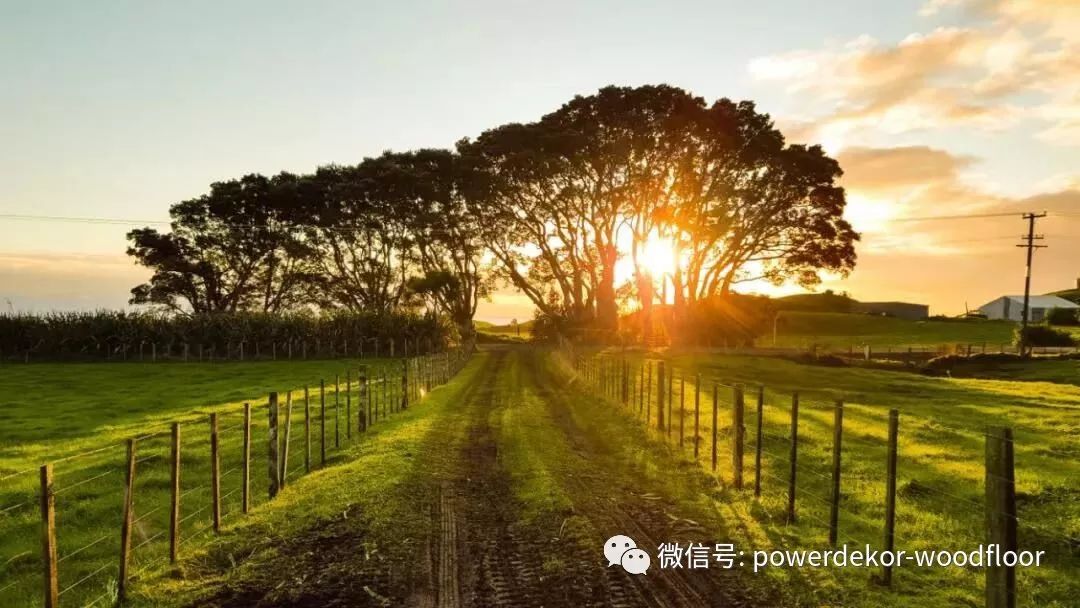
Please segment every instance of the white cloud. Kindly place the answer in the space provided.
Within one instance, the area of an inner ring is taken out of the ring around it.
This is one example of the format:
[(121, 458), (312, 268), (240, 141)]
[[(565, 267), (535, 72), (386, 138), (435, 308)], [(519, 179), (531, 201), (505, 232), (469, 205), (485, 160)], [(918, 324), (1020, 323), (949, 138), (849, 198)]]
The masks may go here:
[(852, 140), (855, 134), (869, 132), (895, 134), (948, 127), (965, 127), (991, 131), (1012, 127), (1027, 119), (1042, 123), (1037, 132), (1040, 139), (1060, 145), (1080, 145), (1080, 2), (1069, 0), (1021, 0), (998, 2), (971, 0), (933, 0), (924, 5), (921, 14), (934, 16), (947, 6), (962, 9), (967, 16), (979, 16), (963, 27), (938, 27), (924, 33), (912, 33), (896, 43), (886, 43), (864, 35), (843, 44), (831, 44), (816, 50), (797, 50), (753, 59), (747, 69), (756, 80), (781, 84), (789, 92), (809, 96), (809, 100), (828, 109), (818, 116), (801, 118), (812, 125), (817, 137), (835, 141)]

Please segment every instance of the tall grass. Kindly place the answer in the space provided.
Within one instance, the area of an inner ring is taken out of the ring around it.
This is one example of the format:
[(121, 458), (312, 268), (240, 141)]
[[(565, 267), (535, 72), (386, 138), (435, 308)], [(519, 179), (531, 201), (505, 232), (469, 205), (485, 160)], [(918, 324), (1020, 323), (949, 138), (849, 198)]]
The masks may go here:
[(259, 313), (206, 314), (187, 316), (140, 312), (99, 310), (94, 312), (58, 312), (43, 314), (0, 314), (0, 358), (25, 360), (79, 360), (96, 359), (119, 360), (146, 357), (183, 357), (236, 358), (268, 357), (287, 358), (357, 355), (365, 350), (369, 353), (378, 348), (384, 353), (389, 352), (391, 342), (396, 341), (397, 354), (404, 354), (407, 340), (409, 350), (447, 345), (452, 331), (433, 317), (411, 314), (382, 315), (341, 311), (320, 314), (306, 313), (275, 314)]

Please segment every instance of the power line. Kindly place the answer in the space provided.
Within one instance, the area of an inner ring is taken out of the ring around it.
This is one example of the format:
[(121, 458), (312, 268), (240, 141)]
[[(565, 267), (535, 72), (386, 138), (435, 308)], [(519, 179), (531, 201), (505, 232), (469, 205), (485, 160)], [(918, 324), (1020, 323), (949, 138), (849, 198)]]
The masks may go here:
[(893, 221), (902, 222), (927, 221), (944, 220), (955, 220), (985, 218), (1008, 217), (1022, 217), (1023, 214), (1015, 212), (1007, 213), (962, 214), (950, 215), (897, 218), (889, 218)]
[[(125, 218), (112, 218), (85, 216), (61, 216), (26, 214), (0, 214), (0, 219), (27, 221), (46, 221), (126, 225), (160, 225), (169, 226), (172, 222), (164, 220), (145, 220)], [(975, 219), (984, 218), (1011, 217), (1025, 217), (1027, 213), (1017, 212), (1000, 212), (994, 213), (960, 214), (929, 216), (899, 217), (888, 218), (891, 221), (902, 222)], [(1080, 217), (1080, 213), (1043, 212), (1043, 216), (1058, 217)]]
[(66, 216), (55, 216), (23, 214), (0, 214), (0, 219), (5, 219), (21, 221), (47, 221), (81, 223), (103, 224), (116, 225), (161, 225), (168, 226), (172, 224), (167, 221), (143, 220), (116, 218), (82, 217)]
[[(0, 214), (0, 220), (62, 222), (101, 225), (139, 226), (151, 225), (171, 226), (171, 222), (159, 220), (140, 220), (136, 219), (41, 215), (23, 214)], [(383, 229), (373, 226), (324, 226), (280, 223), (277, 227), (283, 229), (310, 228), (325, 232), (337, 232), (345, 234), (353, 234), (367, 231), (384, 233)], [(455, 231), (445, 229), (424, 228), (415, 236), (436, 235), (462, 236), (470, 232), (464, 229)], [(269, 231), (275, 228), (266, 225), (222, 222), (216, 224), (233, 228), (254, 231)]]

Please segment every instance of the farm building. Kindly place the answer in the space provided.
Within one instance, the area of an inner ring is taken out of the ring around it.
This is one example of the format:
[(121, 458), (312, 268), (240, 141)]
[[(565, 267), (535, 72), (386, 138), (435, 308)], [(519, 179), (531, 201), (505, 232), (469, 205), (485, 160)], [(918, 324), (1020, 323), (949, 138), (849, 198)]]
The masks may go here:
[(855, 302), (852, 308), (852, 312), (867, 314), (887, 316), (911, 320), (925, 320), (929, 315), (929, 305), (901, 302)]
[[(985, 314), (989, 319), (1002, 320), (1006, 319), (1018, 322), (1022, 320), (1024, 297), (1020, 294), (1001, 297), (979, 307), (979, 311)], [(1028, 317), (1030, 322), (1039, 322), (1043, 320), (1048, 312), (1053, 308), (1072, 309), (1080, 309), (1079, 305), (1057, 296), (1037, 296), (1033, 295), (1028, 298), (1030, 311)]]

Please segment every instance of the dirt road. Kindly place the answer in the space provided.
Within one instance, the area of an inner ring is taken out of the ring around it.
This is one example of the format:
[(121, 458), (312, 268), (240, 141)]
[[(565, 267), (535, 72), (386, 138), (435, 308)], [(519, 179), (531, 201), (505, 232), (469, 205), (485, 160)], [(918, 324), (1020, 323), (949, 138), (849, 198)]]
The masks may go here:
[[(280, 577), (245, 575), (230, 578), (209, 598), (200, 598), (199, 605), (305, 606), (534, 607), (570, 606), (657, 607), (748, 606), (736, 576), (723, 570), (661, 570), (655, 558), (661, 542), (714, 541), (667, 496), (672, 474), (646, 474), (627, 442), (643, 443), (639, 428), (609, 411), (613, 406), (582, 394), (571, 375), (547, 354), (522, 348), (482, 352), (471, 365), (480, 367), (468, 380), (446, 388), (446, 407), (430, 414), (436, 418), (413, 467), (402, 475), (397, 491), (414, 498), (390, 517), (403, 521), (421, 515), (428, 523), (417, 532), (400, 529), (401, 538), (359, 515), (320, 524), (283, 540), (272, 553), (258, 556), (260, 567), (249, 571), (290, 573), (284, 589)], [(631, 575), (618, 566), (608, 567), (601, 550), (604, 539), (617, 534), (628, 534), (655, 559), (647, 575)], [(377, 545), (398, 548), (376, 560), (366, 548)], [(694, 483), (694, 473), (679, 473)]]

